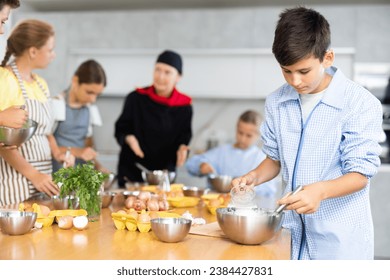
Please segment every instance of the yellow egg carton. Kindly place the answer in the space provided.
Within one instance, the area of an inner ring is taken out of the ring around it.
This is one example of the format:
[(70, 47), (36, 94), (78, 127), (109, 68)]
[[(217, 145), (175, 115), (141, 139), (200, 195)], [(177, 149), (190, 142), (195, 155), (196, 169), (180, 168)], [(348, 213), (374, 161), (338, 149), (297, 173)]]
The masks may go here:
[[(143, 223), (136, 220), (133, 215), (122, 213), (111, 213), (112, 218), (114, 222), (116, 229), (120, 230), (124, 230), (125, 228), (129, 231), (135, 232), (137, 230), (142, 233), (149, 232), (151, 229), (151, 223), (149, 222)], [(156, 211), (152, 212), (155, 217), (180, 217), (180, 215), (176, 213), (174, 213), (163, 211)], [(150, 215), (152, 214), (149, 212), (142, 212)]]
[(170, 205), (170, 206), (178, 208), (194, 207), (198, 204), (200, 199), (197, 197), (188, 197), (184, 196), (182, 197), (168, 197), (167, 200)]
[[(47, 212), (44, 214), (41, 208), (41, 205), (34, 203), (30, 206), (23, 203), (20, 203), (18, 209), (23, 212), (26, 211), (31, 211), (37, 213), (37, 217), (36, 222), (42, 224), (42, 227), (47, 227), (52, 225), (55, 217), (51, 210), (48, 214)], [(45, 211), (49, 211), (48, 207), (43, 205), (42, 207), (44, 207), (48, 210)]]

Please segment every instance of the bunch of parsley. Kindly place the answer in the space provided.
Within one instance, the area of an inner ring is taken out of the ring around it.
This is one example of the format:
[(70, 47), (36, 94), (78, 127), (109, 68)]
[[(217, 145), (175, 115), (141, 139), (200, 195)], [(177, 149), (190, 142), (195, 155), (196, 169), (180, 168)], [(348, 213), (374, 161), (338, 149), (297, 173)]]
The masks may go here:
[(63, 168), (60, 169), (53, 174), (53, 181), (60, 186), (60, 197), (63, 198), (69, 195), (73, 195), (79, 198), (80, 208), (86, 210), (89, 215), (96, 215), (100, 213), (101, 198), (99, 194), (100, 189), (105, 179), (108, 178), (108, 174), (105, 174), (95, 169), (92, 161), (85, 164), (80, 164), (73, 167)]

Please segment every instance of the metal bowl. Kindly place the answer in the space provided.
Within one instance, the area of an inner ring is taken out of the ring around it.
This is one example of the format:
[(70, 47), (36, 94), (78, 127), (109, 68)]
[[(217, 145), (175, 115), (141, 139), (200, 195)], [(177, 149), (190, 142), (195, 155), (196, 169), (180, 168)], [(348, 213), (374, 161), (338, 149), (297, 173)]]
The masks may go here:
[(109, 172), (108, 177), (103, 183), (103, 188), (105, 191), (111, 189), (114, 184), (117, 180), (117, 178), (115, 174), (114, 173), (110, 173)]
[[(159, 185), (159, 184), (163, 177), (164, 173), (164, 171), (160, 170), (152, 170), (154, 171), (148, 172), (142, 171), (142, 179), (150, 185)], [(174, 182), (176, 178), (176, 172), (170, 171), (168, 173), (169, 180), (171, 184), (174, 183)]]
[(31, 212), (9, 211), (0, 212), (0, 228), (2, 233), (12, 235), (22, 235), (30, 231), (33, 227), (37, 218), (37, 213)]
[(204, 194), (205, 190), (202, 188), (201, 188), (194, 186), (185, 186), (182, 188), (184, 196), (199, 197), (200, 197)]
[(255, 208), (218, 208), (216, 211), (218, 224), (226, 236), (233, 241), (240, 244), (251, 245), (259, 244), (269, 240), (274, 236), (276, 232), (280, 230), (283, 221), (284, 213), (282, 212), (277, 215), (273, 215), (274, 210)]
[(183, 240), (188, 234), (191, 227), (192, 221), (188, 219), (182, 218), (157, 218), (151, 220), (151, 227), (153, 232), (160, 241), (171, 243), (175, 243)]
[(115, 192), (114, 192), (105, 191), (101, 193), (102, 207), (103, 208), (105, 208), (109, 207), (114, 198), (116, 194)]
[(38, 123), (33, 120), (29, 119), (21, 128), (17, 129), (8, 127), (0, 126), (0, 143), (4, 143), (6, 145), (11, 146), (16, 145), (14, 146), (19, 146), (30, 139), (34, 134), (37, 128), (38, 124)]
[(231, 176), (225, 175), (210, 175), (208, 178), (208, 180), (209, 184), (214, 191), (221, 193), (226, 193), (230, 192), (231, 188), (231, 182), (233, 178)]
[(79, 198), (72, 195), (68, 195), (62, 198), (58, 195), (52, 196), (53, 206), (55, 210), (74, 209), (79, 209)]

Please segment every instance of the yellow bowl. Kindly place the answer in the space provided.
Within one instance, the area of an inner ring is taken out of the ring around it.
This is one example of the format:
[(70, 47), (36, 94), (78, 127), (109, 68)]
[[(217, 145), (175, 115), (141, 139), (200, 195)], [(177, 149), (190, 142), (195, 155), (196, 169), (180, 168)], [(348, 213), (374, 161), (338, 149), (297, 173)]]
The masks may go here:
[(222, 205), (215, 207), (217, 206), (209, 206), (207, 203), (207, 208), (208, 210), (212, 215), (216, 215), (216, 210), (219, 208), (225, 208), (226, 206), (227, 205)]
[(199, 202), (199, 198), (195, 197), (168, 197), (167, 200), (169, 204), (173, 207), (179, 208), (184, 207), (192, 207), (196, 206)]
[(163, 211), (158, 211), (160, 212), (156, 212), (159, 217), (162, 218), (169, 218), (169, 217), (173, 218), (177, 218), (181, 217), (180, 215), (176, 213)]
[(219, 193), (208, 193), (210, 194), (205, 194), (201, 196), (201, 199), (205, 201), (214, 199), (218, 199), (220, 195)]
[(156, 193), (158, 189), (158, 186), (156, 185), (147, 185), (145, 186), (141, 186), (141, 191), (146, 191), (154, 193)]

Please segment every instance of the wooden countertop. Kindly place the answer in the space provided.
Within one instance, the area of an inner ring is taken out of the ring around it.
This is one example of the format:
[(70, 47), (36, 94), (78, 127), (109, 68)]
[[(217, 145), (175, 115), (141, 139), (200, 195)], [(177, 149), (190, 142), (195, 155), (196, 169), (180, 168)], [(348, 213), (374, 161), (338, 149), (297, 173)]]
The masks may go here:
[[(39, 229), (34, 229), (27, 234), (19, 236), (12, 236), (0, 233), (0, 260), (26, 260), (30, 259), (41, 260), (73, 260), (77, 259), (90, 260), (203, 260), (207, 259), (211, 260), (256, 259), (265, 259), (269, 260), (280, 259), (290, 259), (290, 245), (291, 239), (290, 232), (282, 229), (273, 239), (260, 245), (250, 246), (236, 244), (228, 239), (190, 234), (181, 242), (175, 243), (165, 243), (158, 240), (151, 231), (147, 233), (133, 232), (115, 229), (110, 213), (119, 209), (121, 204), (117, 201), (108, 208), (103, 209), (98, 221), (89, 223), (88, 228), (82, 231), (74, 229), (66, 230), (59, 229), (55, 223), (50, 227)], [(177, 208), (173, 211), (181, 214), (188, 210), (196, 217), (204, 217), (208, 223), (216, 221), (216, 217), (208, 213), (207, 209), (200, 203), (197, 207), (189, 208)]]

